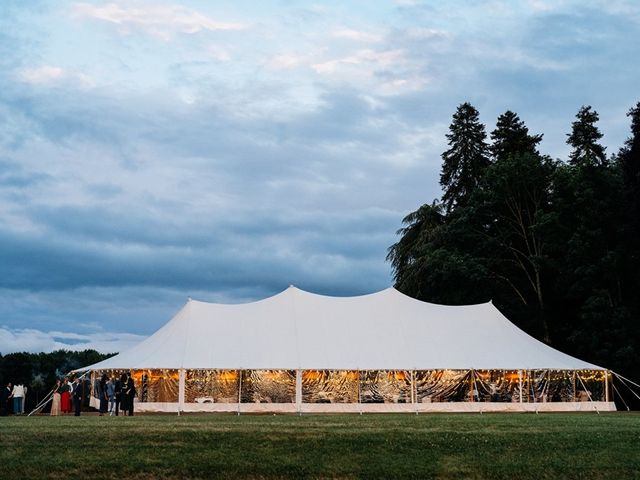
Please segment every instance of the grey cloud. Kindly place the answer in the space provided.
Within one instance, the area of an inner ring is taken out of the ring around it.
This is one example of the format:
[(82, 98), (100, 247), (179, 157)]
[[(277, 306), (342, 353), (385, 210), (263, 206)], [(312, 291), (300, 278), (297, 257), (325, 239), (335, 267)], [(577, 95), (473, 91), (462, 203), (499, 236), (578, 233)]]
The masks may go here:
[(0, 187), (22, 189), (34, 186), (37, 184), (51, 180), (52, 176), (38, 172), (25, 171), (20, 165), (13, 161), (0, 158)]
[[(76, 289), (39, 291), (16, 289), (0, 289), (0, 317), (5, 328), (31, 328), (48, 331), (54, 329), (80, 333), (88, 333), (106, 331), (124, 331), (142, 334), (149, 334), (169, 319), (182, 305), (190, 294), (189, 290), (176, 290), (164, 288), (120, 286), (116, 287), (81, 287)], [(200, 294), (194, 291), (195, 296)]]
[[(291, 221), (283, 217), (251, 214), (244, 217), (241, 224), (230, 222), (209, 225), (212, 235), (198, 237), (198, 245), (188, 233), (193, 224), (172, 229), (162, 224), (139, 226), (135, 220), (125, 225), (95, 222), (101, 216), (95, 212), (82, 217), (67, 209), (48, 216), (48, 232), (44, 236), (4, 231), (0, 236), (0, 255), (6, 274), (0, 282), (3, 288), (66, 289), (90, 286), (144, 285), (189, 288), (205, 285), (215, 289), (228, 285), (239, 286), (247, 282), (266, 285), (272, 290), (285, 278), (308, 280), (314, 276), (314, 262), (323, 259), (325, 268), (331, 265), (331, 258), (340, 259), (333, 267), (349, 277), (335, 282), (344, 288), (357, 272), (351, 271), (364, 261), (362, 274), (372, 271), (367, 262), (384, 255), (386, 247), (392, 239), (392, 223), (389, 212), (369, 214), (364, 221), (356, 214), (340, 217), (321, 214)], [(336, 271), (325, 271), (319, 278), (325, 283)], [(252, 228), (256, 223), (271, 226), (262, 231)], [(182, 237), (166, 231), (182, 232)], [(384, 286), (380, 280), (372, 282)]]
[[(202, 246), (209, 243), (213, 232), (207, 230), (207, 225), (190, 221), (178, 224), (169, 218), (162, 219), (146, 216), (136, 209), (109, 209), (97, 206), (87, 207), (78, 206), (52, 207), (41, 206), (30, 209), (29, 217), (42, 227), (45, 227), (58, 238), (74, 239), (87, 242), (98, 240), (103, 244), (140, 245), (151, 247), (167, 247), (188, 245), (194, 247)], [(106, 187), (115, 191), (120, 191), (118, 187)]]
[[(285, 289), (289, 283), (319, 293), (341, 295), (374, 292), (391, 284), (389, 265), (383, 259), (404, 214), (439, 195), (440, 154), (446, 147), (445, 132), (457, 105), (468, 100), (478, 107), (490, 131), (497, 116), (507, 109), (517, 110), (533, 132), (545, 133), (544, 152), (561, 156), (566, 132), (579, 105), (589, 102), (600, 111), (606, 143), (618, 146), (629, 130), (623, 113), (635, 100), (638, 64), (631, 61), (633, 44), (621, 40), (637, 36), (638, 26), (618, 15), (599, 25), (597, 11), (538, 14), (493, 25), (488, 17), (469, 20), (465, 9), (444, 15), (440, 6), (428, 5), (397, 11), (378, 49), (403, 52), (402, 64), (372, 71), (383, 81), (415, 76), (427, 80), (422, 88), (382, 97), (354, 82), (347, 86), (328, 79), (292, 77), (269, 71), (260, 62), (274, 53), (248, 33), (233, 47), (250, 52), (244, 62), (205, 62), (196, 54), (168, 68), (168, 86), (136, 90), (123, 84), (83, 88), (68, 82), (34, 88), (19, 81), (14, 73), (25, 61), (16, 47), (24, 37), (19, 28), (0, 29), (0, 57), (10, 49), (3, 40), (15, 45), (17, 53), (1, 58), (0, 87), (0, 203), (11, 215), (1, 218), (0, 241), (0, 316), (9, 328), (29, 326), (42, 332), (83, 330), (132, 331), (146, 335), (166, 321), (189, 295), (203, 300), (232, 302), (259, 299)], [(275, 27), (305, 19), (306, 25), (336, 26), (314, 9), (287, 10), (276, 22), (254, 26), (264, 36)], [(137, 42), (132, 37), (111, 39), (124, 50)], [(312, 102), (297, 96), (301, 81), (312, 93)], [(437, 33), (416, 35), (415, 24)], [(188, 48), (186, 37), (168, 49)], [(330, 58), (345, 54), (329, 44)], [(597, 42), (583, 35), (597, 29)], [(181, 99), (181, 89), (188, 89), (189, 102)], [(468, 29), (455, 28), (463, 20)]]
[[(199, 169), (203, 178), (213, 174), (213, 181), (222, 182), (233, 191), (244, 194), (248, 191), (263, 191), (274, 184), (286, 185), (289, 180), (301, 180), (318, 184), (321, 188), (328, 187), (350, 188), (354, 177), (364, 173), (380, 178), (376, 170), (389, 169), (385, 156), (405, 148), (397, 139), (409, 126), (397, 122), (391, 112), (369, 107), (356, 92), (328, 93), (324, 96), (324, 106), (314, 112), (299, 115), (286, 122), (271, 122), (263, 118), (245, 120), (230, 118), (218, 109), (205, 105), (183, 111), (170, 105), (153, 108), (145, 112), (140, 122), (130, 122), (120, 111), (121, 107), (114, 105), (112, 110), (104, 99), (99, 100), (100, 108), (90, 106), (94, 102), (89, 94), (77, 101), (87, 105), (80, 110), (70, 107), (56, 121), (58, 130), (49, 133), (50, 138), (57, 142), (65, 138), (76, 141), (80, 138), (100, 143), (115, 156), (120, 157), (122, 151), (129, 160), (124, 166), (134, 170), (142, 169), (140, 151), (156, 164), (171, 163), (173, 169)], [(87, 129), (78, 125), (89, 125), (95, 115), (101, 117), (101, 124)], [(45, 118), (40, 124), (46, 131), (50, 122), (45, 113)], [(338, 149), (341, 141), (347, 144)], [(245, 132), (252, 132), (250, 139)], [(66, 117), (74, 117), (67, 123)]]

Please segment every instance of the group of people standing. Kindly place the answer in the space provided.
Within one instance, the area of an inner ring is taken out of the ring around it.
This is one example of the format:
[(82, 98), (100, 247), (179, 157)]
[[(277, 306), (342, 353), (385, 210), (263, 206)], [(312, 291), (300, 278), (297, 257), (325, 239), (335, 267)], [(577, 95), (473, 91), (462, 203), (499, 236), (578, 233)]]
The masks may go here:
[(0, 416), (7, 416), (11, 410), (16, 415), (20, 415), (24, 414), (24, 401), (27, 391), (27, 387), (20, 383), (19, 382), (14, 385), (10, 382), (0, 388)]
[(134, 415), (134, 401), (136, 394), (135, 382), (128, 371), (119, 377), (110, 377), (106, 374), (103, 374), (95, 386), (96, 396), (99, 400), (99, 413), (101, 417), (107, 413), (111, 416), (118, 416), (120, 411), (125, 415), (131, 416)]
[[(94, 395), (99, 401), (99, 415), (102, 416), (106, 414), (118, 416), (121, 410), (124, 415), (134, 415), (134, 400), (136, 393), (135, 384), (129, 372), (117, 377), (110, 377), (105, 373), (94, 386)], [(50, 415), (55, 416), (71, 412), (71, 402), (73, 402), (74, 416), (80, 416), (82, 402), (84, 395), (84, 389), (78, 377), (71, 384), (65, 377), (64, 381), (57, 380), (54, 390)]]
[[(120, 412), (131, 417), (134, 413), (134, 400), (136, 396), (136, 387), (129, 371), (119, 377), (103, 374), (94, 387), (94, 395), (99, 401), (99, 415), (102, 416), (106, 414), (118, 416)], [(52, 394), (50, 416), (69, 414), (73, 411), (75, 416), (80, 416), (86, 389), (81, 377), (76, 377), (72, 382), (67, 377), (62, 380), (57, 379)], [(24, 414), (24, 399), (26, 395), (27, 389), (22, 383), (15, 384), (10, 383), (0, 386), (0, 415), (5, 416), (12, 412), (16, 415)]]
[(119, 377), (109, 377), (106, 373), (102, 375), (99, 381), (95, 387), (96, 392), (96, 396), (99, 400), (99, 413), (101, 417), (107, 413), (111, 416), (118, 416), (120, 411), (125, 415), (133, 416), (134, 412), (134, 401), (136, 394), (135, 382), (128, 371)]
[(50, 415), (54, 416), (58, 416), (62, 414), (68, 414), (72, 412), (72, 402), (73, 406), (74, 415), (79, 416), (80, 413), (83, 395), (83, 387), (80, 382), (79, 378), (74, 379), (73, 382), (69, 382), (69, 378), (64, 378), (63, 382), (59, 379), (57, 380), (53, 390), (51, 409)]

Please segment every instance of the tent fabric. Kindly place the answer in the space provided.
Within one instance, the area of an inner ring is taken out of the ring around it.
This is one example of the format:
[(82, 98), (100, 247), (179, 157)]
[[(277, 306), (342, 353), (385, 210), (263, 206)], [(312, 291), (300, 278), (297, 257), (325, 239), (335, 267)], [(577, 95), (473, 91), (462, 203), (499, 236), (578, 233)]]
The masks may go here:
[(243, 304), (216, 304), (191, 300), (162, 328), (133, 348), (84, 369), (232, 369), (369, 370), (498, 369), (605, 370), (600, 367), (569, 356), (533, 338), (515, 326), (491, 303), (463, 306), (445, 306), (419, 301), (390, 288), (371, 294), (352, 297), (332, 297), (310, 293), (292, 286), (281, 293), (259, 301)]

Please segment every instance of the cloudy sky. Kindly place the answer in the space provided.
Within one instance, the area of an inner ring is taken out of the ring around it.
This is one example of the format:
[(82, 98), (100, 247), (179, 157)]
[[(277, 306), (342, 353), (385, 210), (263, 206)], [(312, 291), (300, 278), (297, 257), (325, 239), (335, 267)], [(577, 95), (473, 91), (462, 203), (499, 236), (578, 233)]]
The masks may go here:
[(640, 99), (637, 45), (640, 40), (640, 8), (636, 1), (393, 1), (329, 2), (118, 0), (112, 2), (3, 0), (0, 6), (0, 352), (49, 350), (64, 347), (117, 351), (155, 331), (190, 297), (208, 301), (241, 302), (269, 296), (293, 284), (309, 291), (333, 295), (355, 295), (383, 289), (392, 284), (386, 252), (404, 215), (440, 195), (438, 177), (447, 128), (457, 104), (471, 101), (491, 131), (498, 115), (508, 109), (516, 110), (534, 133), (545, 133), (542, 152), (561, 158), (566, 155), (565, 135), (579, 106), (590, 103), (599, 112), (608, 152), (615, 152), (629, 133), (626, 111)]

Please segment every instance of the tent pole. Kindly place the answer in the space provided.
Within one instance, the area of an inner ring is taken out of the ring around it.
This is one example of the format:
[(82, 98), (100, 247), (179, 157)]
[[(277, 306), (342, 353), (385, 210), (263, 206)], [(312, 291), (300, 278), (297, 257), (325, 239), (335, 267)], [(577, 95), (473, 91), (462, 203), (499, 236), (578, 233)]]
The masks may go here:
[(302, 411), (302, 375), (302, 370), (296, 370), (296, 408), (299, 415), (301, 415)]
[(522, 370), (519, 370), (518, 372), (519, 384), (519, 402), (522, 403), (523, 403), (523, 393)]
[(607, 370), (605, 370), (605, 375), (604, 379), (605, 385), (605, 400), (608, 404), (609, 400), (609, 371)]
[(238, 370), (239, 376), (238, 374), (239, 380), (238, 378), (239, 383), (238, 396), (238, 401), (237, 414), (239, 417), (240, 413), (241, 404), (242, 386), (242, 382), (243, 370)]
[(185, 369), (179, 369), (179, 386), (178, 409), (178, 417), (183, 410), (185, 401)]
[(576, 372), (574, 369), (573, 374), (572, 380), (573, 396), (573, 401), (575, 404), (576, 400)]
[(411, 399), (411, 403), (414, 404), (416, 403), (415, 381), (415, 370), (411, 370), (410, 375), (411, 393), (410, 397)]
[(418, 415), (418, 407), (417, 402), (418, 404), (417, 393), (417, 386), (415, 376), (415, 370), (411, 370), (411, 397), (415, 414)]
[(470, 395), (470, 402), (474, 402), (474, 371), (472, 368), (470, 371), (470, 379), (469, 383), (470, 391), (469, 389)]
[(551, 377), (550, 370), (547, 370), (547, 385), (546, 402), (552, 401), (549, 399), (549, 395), (551, 383)]
[(360, 370), (356, 371), (356, 372), (358, 384), (358, 398), (359, 414), (362, 415), (363, 413), (362, 409), (361, 392), (361, 375)]
[[(537, 403), (536, 400), (536, 392), (535, 375), (532, 383), (531, 376), (531, 371), (529, 370), (527, 374), (527, 376), (529, 387), (528, 392), (529, 390), (533, 398), (533, 403)], [(537, 410), (536, 408), (536, 412), (537, 414)]]

